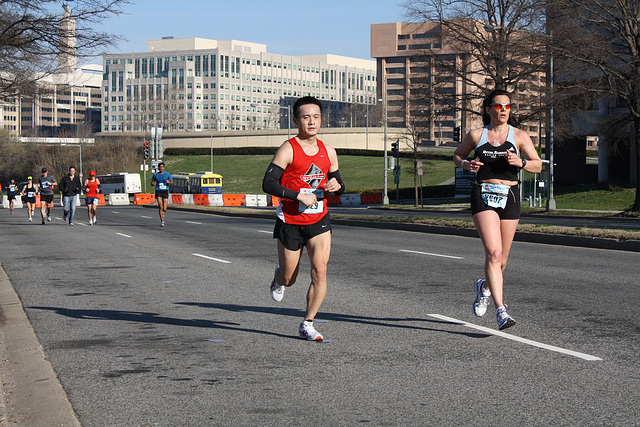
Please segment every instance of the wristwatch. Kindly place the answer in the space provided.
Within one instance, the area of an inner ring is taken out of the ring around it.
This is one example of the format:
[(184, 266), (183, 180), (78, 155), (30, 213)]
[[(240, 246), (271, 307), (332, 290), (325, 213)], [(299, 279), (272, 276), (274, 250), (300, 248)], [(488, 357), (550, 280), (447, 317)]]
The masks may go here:
[(520, 168), (524, 168), (526, 166), (527, 162), (527, 161), (526, 159), (522, 159), (522, 167)]

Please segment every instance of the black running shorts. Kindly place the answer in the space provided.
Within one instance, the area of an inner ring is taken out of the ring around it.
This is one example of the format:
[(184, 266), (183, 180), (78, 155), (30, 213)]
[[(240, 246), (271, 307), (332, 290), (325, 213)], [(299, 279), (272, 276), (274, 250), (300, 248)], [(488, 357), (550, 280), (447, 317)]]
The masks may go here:
[(303, 248), (310, 239), (326, 232), (331, 231), (331, 227), (329, 214), (327, 214), (319, 221), (310, 225), (285, 224), (279, 217), (276, 222), (273, 234), (273, 237), (279, 239), (284, 246), (286, 248), (292, 251), (297, 251)]
[(52, 194), (48, 195), (41, 195), (41, 202), (50, 203), (54, 202), (53, 201), (54, 195)]
[(168, 190), (156, 190), (156, 192), (155, 194), (156, 198), (163, 198), (168, 199), (169, 194)]
[(471, 198), (470, 203), (472, 216), (479, 212), (487, 210), (492, 210), (498, 213), (500, 220), (514, 220), (520, 218), (521, 208), (519, 186), (517, 185), (511, 186), (509, 192), (506, 205), (504, 209), (491, 207), (484, 202), (481, 195), (481, 185), (477, 184), (473, 186), (471, 193)]

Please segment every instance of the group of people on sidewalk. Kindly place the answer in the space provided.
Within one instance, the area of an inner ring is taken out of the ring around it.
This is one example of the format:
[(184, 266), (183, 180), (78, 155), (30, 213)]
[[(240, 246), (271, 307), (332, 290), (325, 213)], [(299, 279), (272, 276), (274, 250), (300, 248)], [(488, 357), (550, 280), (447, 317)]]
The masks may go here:
[(73, 226), (76, 209), (79, 195), (86, 189), (86, 203), (88, 211), (89, 224), (94, 225), (97, 221), (96, 216), (100, 190), (100, 182), (94, 170), (90, 171), (89, 178), (82, 183), (76, 173), (75, 166), (70, 166), (68, 174), (58, 183), (45, 166), (41, 169), (42, 174), (35, 183), (33, 177), (28, 175), (27, 182), (18, 193), (14, 178), (7, 186), (7, 196), (10, 206), (10, 214), (14, 214), (15, 199), (17, 195), (24, 196), (27, 206), (28, 221), (32, 223), (37, 201), (36, 196), (40, 195), (41, 224), (45, 225), (51, 221), (51, 216), (54, 205), (54, 189), (57, 185), (61, 198), (61, 204), (63, 208), (64, 221), (68, 220), (69, 226)]
[[(280, 198), (273, 235), (277, 242), (278, 261), (270, 287), (271, 298), (278, 302), (283, 300), (285, 289), (293, 285), (297, 279), (302, 252), (306, 248), (310, 262), (310, 284), (307, 292), (305, 316), (298, 329), (301, 337), (311, 341), (324, 341), (323, 335), (316, 330), (313, 322), (327, 294), (327, 270), (331, 246), (331, 224), (325, 201), (325, 192), (341, 195), (345, 188), (339, 170), (336, 150), (326, 145), (317, 136), (322, 122), (322, 104), (318, 99), (307, 96), (297, 100), (293, 107), (293, 120), (298, 129), (298, 134), (280, 146), (265, 173), (262, 186), (265, 192)], [(518, 174), (521, 169), (538, 174), (542, 168), (542, 162), (528, 134), (514, 126), (509, 92), (495, 89), (485, 97), (482, 106), (483, 127), (471, 130), (453, 155), (455, 165), (476, 173), (476, 181), (471, 196), (471, 213), (485, 251), (484, 278), (476, 280), (474, 287), (475, 296), (472, 306), (475, 316), (484, 316), (492, 298), (496, 309), (496, 319), (500, 331), (517, 323), (508, 313), (503, 298), (503, 274), (519, 220), (521, 209)], [(475, 156), (471, 159), (467, 158), (473, 150)]]

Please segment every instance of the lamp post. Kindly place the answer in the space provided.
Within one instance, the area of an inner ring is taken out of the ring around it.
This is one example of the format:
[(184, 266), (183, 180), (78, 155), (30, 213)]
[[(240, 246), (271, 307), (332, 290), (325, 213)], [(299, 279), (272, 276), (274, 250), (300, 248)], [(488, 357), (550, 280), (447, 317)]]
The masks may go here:
[(264, 105), (262, 105), (253, 103), (249, 105), (254, 108), (262, 106), (263, 107), (273, 108), (278, 107), (278, 108), (287, 110), (287, 114), (288, 124), (287, 128), (288, 130), (288, 139), (291, 139), (291, 107), (288, 103), (286, 106)]
[(388, 128), (388, 109), (387, 96), (386, 77), (384, 83), (384, 100), (385, 108), (384, 106), (385, 116), (384, 139), (384, 182), (383, 205), (389, 205), (388, 190), (387, 180), (388, 170), (387, 144)]
[(368, 131), (369, 127), (369, 112), (368, 114), (369, 108), (369, 104), (368, 102), (364, 105), (366, 105), (366, 116), (365, 114), (366, 122), (366, 148), (368, 151), (369, 147), (369, 135)]

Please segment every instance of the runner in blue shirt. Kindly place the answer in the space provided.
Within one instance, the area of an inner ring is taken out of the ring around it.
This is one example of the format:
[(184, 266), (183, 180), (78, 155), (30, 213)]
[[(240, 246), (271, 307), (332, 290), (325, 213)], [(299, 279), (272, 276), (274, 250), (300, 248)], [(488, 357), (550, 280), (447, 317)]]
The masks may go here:
[(155, 173), (152, 178), (152, 185), (154, 185), (156, 190), (156, 197), (159, 208), (159, 213), (162, 227), (165, 227), (164, 215), (168, 206), (169, 185), (173, 183), (173, 179), (170, 173), (165, 171), (165, 166), (163, 162), (158, 163), (158, 172)]

